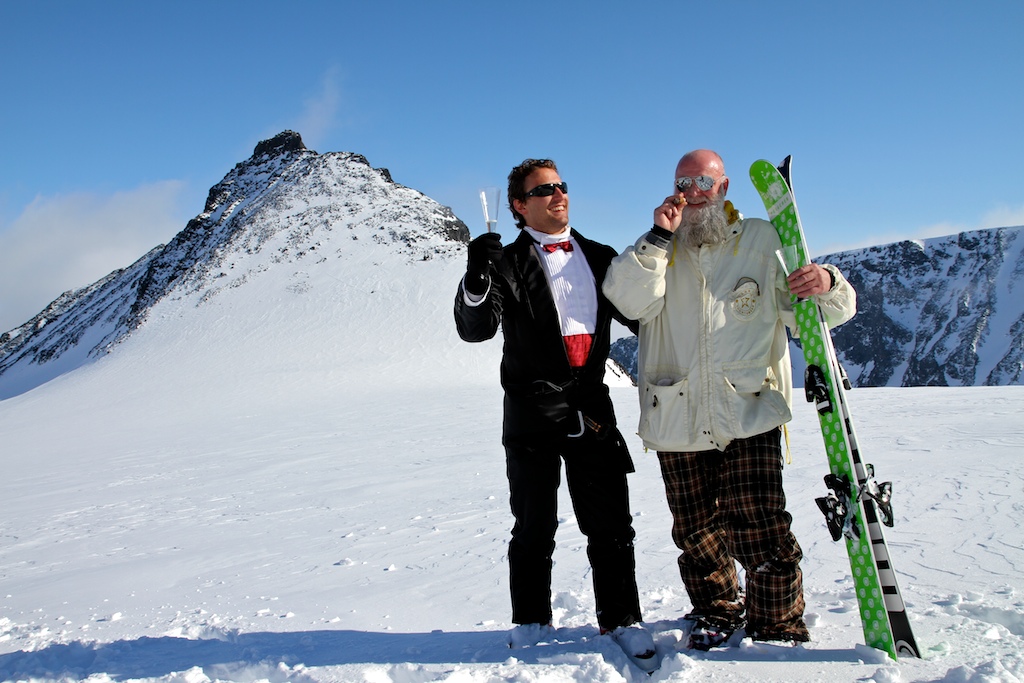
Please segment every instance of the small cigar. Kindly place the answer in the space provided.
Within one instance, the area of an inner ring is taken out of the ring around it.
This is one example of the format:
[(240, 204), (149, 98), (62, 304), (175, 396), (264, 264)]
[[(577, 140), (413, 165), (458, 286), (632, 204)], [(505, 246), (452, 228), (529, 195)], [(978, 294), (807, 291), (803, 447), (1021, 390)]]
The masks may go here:
[(674, 205), (678, 205), (682, 204), (685, 200), (683, 198), (679, 197), (673, 197), (672, 201)]

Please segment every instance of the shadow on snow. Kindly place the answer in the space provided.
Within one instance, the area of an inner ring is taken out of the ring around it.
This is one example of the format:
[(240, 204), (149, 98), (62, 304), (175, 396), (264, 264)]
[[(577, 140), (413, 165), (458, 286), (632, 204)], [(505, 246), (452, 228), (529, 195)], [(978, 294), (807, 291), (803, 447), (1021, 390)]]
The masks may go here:
[[(566, 655), (603, 655), (625, 664), (625, 658), (609, 639), (599, 637), (594, 627), (559, 628), (552, 643), (510, 651), (505, 642), (506, 631), (401, 633), (336, 630), (226, 634), (216, 639), (190, 639), (175, 637), (142, 637), (105, 643), (81, 643), (54, 644), (33, 652), (21, 651), (0, 655), (0, 675), (4, 679), (72, 675), (83, 678), (101, 672), (116, 678), (156, 678), (193, 668), (236, 670), (251, 666), (283, 663), (290, 666), (320, 667), (349, 665), (428, 664), (501, 664), (512, 658), (524, 664), (543, 664)], [(771, 647), (769, 652), (759, 648), (694, 654), (694, 659), (767, 660), (855, 662), (859, 659), (855, 650), (792, 649)], [(675, 648), (659, 645), (659, 657), (675, 655)]]

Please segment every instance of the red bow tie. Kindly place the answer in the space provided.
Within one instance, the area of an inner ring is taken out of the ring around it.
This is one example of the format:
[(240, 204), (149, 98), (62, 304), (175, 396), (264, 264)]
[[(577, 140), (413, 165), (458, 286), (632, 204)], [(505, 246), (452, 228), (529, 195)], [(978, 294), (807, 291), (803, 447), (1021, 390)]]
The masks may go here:
[(564, 241), (562, 242), (554, 243), (542, 245), (542, 249), (549, 253), (552, 253), (558, 249), (561, 249), (567, 252), (573, 251), (573, 247), (570, 241)]

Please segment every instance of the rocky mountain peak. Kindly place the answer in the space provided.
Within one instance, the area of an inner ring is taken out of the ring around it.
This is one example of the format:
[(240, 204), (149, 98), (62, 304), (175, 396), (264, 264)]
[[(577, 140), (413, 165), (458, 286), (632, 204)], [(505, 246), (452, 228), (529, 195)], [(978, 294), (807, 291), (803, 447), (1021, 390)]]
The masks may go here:
[(284, 153), (297, 151), (307, 149), (303, 142), (300, 134), (294, 131), (289, 130), (285, 130), (272, 138), (259, 142), (254, 149), (253, 157), (260, 157), (266, 155), (276, 156)]

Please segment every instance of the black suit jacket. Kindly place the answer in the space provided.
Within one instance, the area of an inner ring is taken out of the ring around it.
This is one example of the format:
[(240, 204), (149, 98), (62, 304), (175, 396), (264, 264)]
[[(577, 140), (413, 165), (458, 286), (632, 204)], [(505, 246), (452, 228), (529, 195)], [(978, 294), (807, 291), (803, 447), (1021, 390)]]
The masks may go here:
[(484, 301), (476, 306), (466, 305), (461, 285), (455, 299), (455, 319), (460, 338), (475, 343), (493, 338), (501, 325), (505, 341), (501, 369), (501, 380), (505, 395), (503, 442), (507, 446), (520, 443), (527, 444), (538, 438), (561, 437), (580, 431), (580, 413), (598, 427), (595, 435), (617, 434), (615, 418), (604, 374), (610, 343), (610, 325), (613, 318), (635, 329), (635, 323), (624, 318), (604, 296), (601, 287), (610, 262), (617, 254), (611, 247), (586, 239), (573, 229), (572, 234), (586, 258), (595, 278), (598, 301), (597, 322), (591, 352), (584, 368), (571, 369), (565, 349), (557, 313), (535, 243), (528, 233), (522, 231), (516, 240), (503, 248), (501, 259), (490, 267), (491, 286)]

